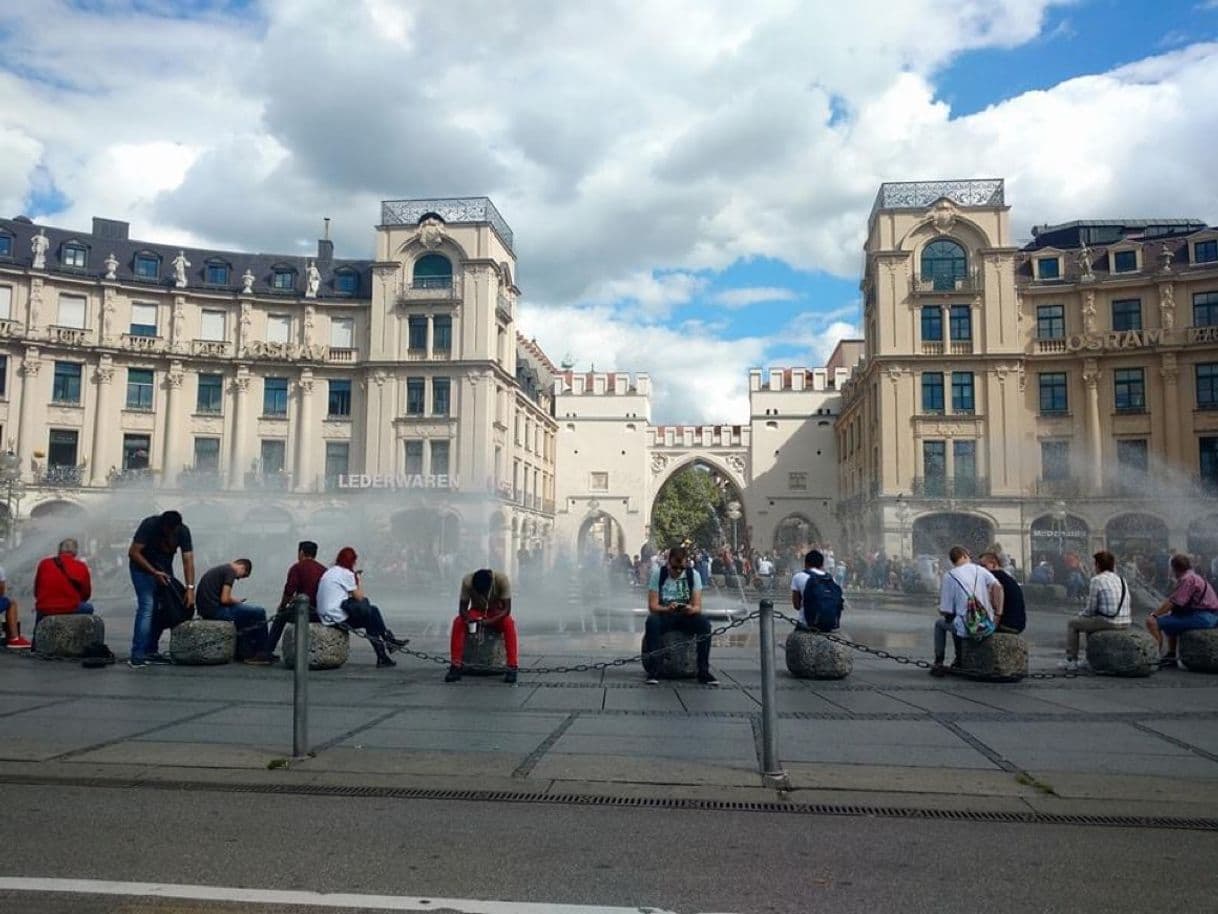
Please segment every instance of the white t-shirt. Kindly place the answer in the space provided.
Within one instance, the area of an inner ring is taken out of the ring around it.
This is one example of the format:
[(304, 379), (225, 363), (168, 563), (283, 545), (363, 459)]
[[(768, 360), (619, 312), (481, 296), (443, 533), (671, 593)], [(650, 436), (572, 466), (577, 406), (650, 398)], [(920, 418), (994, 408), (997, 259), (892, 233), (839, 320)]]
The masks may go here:
[(317, 595), (317, 610), (319, 618), (325, 623), (333, 625), (346, 621), (347, 616), (341, 605), (358, 587), (354, 572), (337, 564), (329, 568), (319, 580)]
[(941, 586), (940, 603), (940, 613), (954, 615), (954, 625), (957, 635), (965, 637), (964, 620), (969, 596), (973, 596), (993, 620), (994, 614), (990, 597), (990, 587), (999, 584), (997, 580), (985, 567), (970, 563), (951, 568), (944, 576)]
[(805, 569), (799, 571), (794, 574), (791, 580), (791, 588), (792, 592), (798, 592), (802, 595), (806, 585), (809, 575), (809, 571)]
[(774, 567), (772, 562), (767, 558), (763, 558), (758, 562), (757, 569), (758, 574), (764, 576), (772, 576), (774, 572)]

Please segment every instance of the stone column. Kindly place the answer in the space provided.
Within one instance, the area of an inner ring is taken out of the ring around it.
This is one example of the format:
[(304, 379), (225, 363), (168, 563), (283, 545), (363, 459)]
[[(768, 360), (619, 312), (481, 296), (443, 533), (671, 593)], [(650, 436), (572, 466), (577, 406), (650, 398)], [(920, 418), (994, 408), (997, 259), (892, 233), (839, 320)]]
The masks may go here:
[(1094, 494), (1101, 494), (1103, 489), (1103, 463), (1100, 406), (1098, 386), (1102, 373), (1095, 359), (1086, 359), (1084, 365), (1083, 378), (1087, 393), (1088, 437), (1090, 464), (1090, 477), (1087, 488)]
[(1168, 462), (1177, 469), (1188, 472), (1182, 464), (1180, 415), (1179, 369), (1176, 353), (1163, 353), (1160, 373), (1164, 383), (1163, 393), (1164, 401), (1164, 428), (1165, 434), (1164, 447)]
[(38, 420), (40, 416), (45, 415), (45, 404), (40, 402), (38, 378), (42, 364), (40, 353), (36, 347), (28, 347), (25, 351), (20, 369), (22, 380), (19, 421), (18, 453), (21, 459), (21, 467), (23, 475), (31, 472), (34, 451), (38, 449), (44, 430)]
[(111, 413), (113, 382), (115, 371), (112, 358), (107, 355), (102, 355), (95, 373), (97, 391), (90, 471), (91, 475), (90, 484), (96, 486), (105, 486), (108, 482), (109, 469), (106, 460), (108, 439), (114, 423)]
[(231, 388), (234, 395), (233, 418), (233, 438), (231, 443), (229, 473), (229, 488), (240, 489), (244, 487), (244, 476), (249, 467), (247, 435), (249, 420), (248, 413), (250, 409), (247, 396), (250, 385), (249, 367), (242, 365), (237, 368), (237, 373)]
[(431, 360), (433, 356), (434, 346), (434, 316), (429, 314), (426, 318), (426, 343), (425, 347), (427, 360)]
[(298, 381), (299, 397), (299, 405), (297, 415), (297, 446), (295, 480), (295, 490), (299, 492), (314, 491), (314, 484), (312, 464), (313, 430), (313, 394), (315, 383), (312, 369), (304, 368)]
[(180, 361), (172, 361), (166, 376), (166, 407), (165, 411), (163, 457), (161, 472), (161, 487), (172, 488), (176, 486), (178, 475), (184, 467), (184, 460), (181, 449), (189, 425), (182, 413), (181, 405), (182, 389), (185, 375), (183, 365)]

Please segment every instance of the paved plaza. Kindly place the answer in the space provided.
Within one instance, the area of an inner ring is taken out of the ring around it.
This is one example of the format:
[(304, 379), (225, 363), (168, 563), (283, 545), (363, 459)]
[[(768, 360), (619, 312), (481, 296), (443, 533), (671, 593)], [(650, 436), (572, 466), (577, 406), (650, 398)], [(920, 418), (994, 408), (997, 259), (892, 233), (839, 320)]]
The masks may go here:
[[(394, 786), (678, 796), (774, 798), (759, 773), (760, 679), (756, 622), (750, 622), (720, 638), (711, 657), (721, 688), (682, 682), (647, 687), (638, 664), (558, 674), (532, 674), (531, 669), (592, 663), (637, 653), (639, 620), (621, 612), (556, 633), (525, 636), (520, 681), (514, 688), (493, 677), (443, 684), (444, 666), (403, 655), (394, 670), (377, 670), (365, 643), (353, 642), (351, 661), (340, 670), (310, 674), (309, 737), (315, 757), (285, 764), (292, 744), (292, 672), (280, 667), (157, 667), (134, 672), (122, 664), (100, 671), (12, 655), (0, 657), (0, 777), (155, 779)], [(915, 667), (856, 653), (854, 674), (840, 682), (801, 681), (787, 676), (778, 652), (779, 754), (791, 788), (780, 795), (802, 801), (876, 803), (1012, 811), (1026, 810), (1218, 817), (1218, 678), (1165, 670), (1146, 680), (1119, 680), (1090, 676), (994, 684), (932, 679)], [(924, 658), (930, 620), (924, 610), (912, 606), (854, 610), (852, 637)], [(1033, 672), (1053, 670), (1065, 613), (1039, 612), (1029, 631)], [(430, 627), (416, 620), (413, 648), (444, 653), (440, 621)], [(109, 638), (121, 650), (122, 616), (115, 615)]]

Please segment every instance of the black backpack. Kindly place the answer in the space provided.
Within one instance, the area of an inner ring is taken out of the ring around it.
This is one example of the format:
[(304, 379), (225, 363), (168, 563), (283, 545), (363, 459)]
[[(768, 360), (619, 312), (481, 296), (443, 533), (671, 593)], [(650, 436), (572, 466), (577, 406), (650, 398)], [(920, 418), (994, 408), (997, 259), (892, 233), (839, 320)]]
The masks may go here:
[(802, 602), (804, 617), (808, 625), (819, 631), (836, 631), (840, 626), (840, 618), (844, 608), (844, 597), (841, 589), (829, 574), (810, 573), (804, 588)]
[[(692, 567), (685, 568), (685, 576), (689, 597), (691, 600), (695, 589), (694, 582), (694, 571)], [(669, 577), (669, 569), (667, 565), (662, 565), (660, 571), (657, 586), (657, 594), (662, 596), (664, 583)]]

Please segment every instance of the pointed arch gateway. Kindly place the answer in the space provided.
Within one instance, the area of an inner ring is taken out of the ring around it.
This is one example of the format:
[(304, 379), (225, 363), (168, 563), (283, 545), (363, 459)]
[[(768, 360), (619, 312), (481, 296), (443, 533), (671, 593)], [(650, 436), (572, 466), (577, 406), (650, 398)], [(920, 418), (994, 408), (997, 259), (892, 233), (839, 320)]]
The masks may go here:
[[(707, 549), (748, 546), (749, 528), (744, 512), (743, 487), (736, 472), (713, 458), (698, 455), (682, 461), (670, 468), (655, 492), (650, 511), (651, 540), (662, 549), (688, 541)], [(665, 496), (673, 487), (681, 487), (676, 500)], [(688, 473), (706, 474), (689, 480), (681, 480)]]

